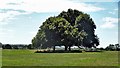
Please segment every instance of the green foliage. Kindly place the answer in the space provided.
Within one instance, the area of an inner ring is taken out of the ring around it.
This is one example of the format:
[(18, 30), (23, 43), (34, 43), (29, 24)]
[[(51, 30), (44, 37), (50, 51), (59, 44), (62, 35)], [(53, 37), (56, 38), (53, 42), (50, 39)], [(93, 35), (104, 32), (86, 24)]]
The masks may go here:
[(95, 30), (93, 30), (97, 28), (96, 27), (94, 23), (90, 17), (90, 15), (84, 13), (77, 10), (68, 9), (68, 10), (66, 13), (65, 11), (61, 12), (58, 16), (54, 17), (50, 17), (44, 22), (43, 23), (40, 27), (40, 29), (39, 29), (37, 34), (32, 40), (32, 45), (35, 47), (41, 47), (45, 48), (50, 47), (57, 45), (64, 45), (66, 50), (67, 50), (68, 46), (70, 47), (74, 45), (78, 46), (93, 47), (95, 43), (97, 47), (98, 44), (99, 46), (99, 38), (97, 38), (97, 37), (94, 33)]

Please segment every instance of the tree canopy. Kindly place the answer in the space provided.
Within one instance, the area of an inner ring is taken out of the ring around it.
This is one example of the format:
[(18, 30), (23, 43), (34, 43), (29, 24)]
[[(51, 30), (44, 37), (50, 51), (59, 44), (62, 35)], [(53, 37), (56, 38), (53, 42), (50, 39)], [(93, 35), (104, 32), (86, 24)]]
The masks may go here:
[(36, 35), (32, 40), (32, 43), (33, 47), (37, 48), (40, 47), (45, 48), (50, 47), (54, 47), (56, 45), (60, 46), (63, 45), (65, 46), (65, 50), (67, 50), (68, 46), (70, 51), (70, 47), (74, 45), (77, 46), (91, 47), (95, 47), (99, 45), (99, 39), (95, 33), (96, 26), (94, 22), (90, 17), (91, 16), (87, 14), (79, 11), (77, 10), (68, 9), (68, 11), (67, 12), (63, 11), (57, 16), (51, 17), (50, 17), (44, 22), (43, 23), (39, 28), (39, 29)]

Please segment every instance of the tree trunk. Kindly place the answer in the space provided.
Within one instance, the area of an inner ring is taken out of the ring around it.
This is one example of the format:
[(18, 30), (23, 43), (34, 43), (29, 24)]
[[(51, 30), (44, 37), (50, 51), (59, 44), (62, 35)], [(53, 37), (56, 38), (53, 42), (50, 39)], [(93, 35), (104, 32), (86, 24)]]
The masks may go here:
[(71, 51), (71, 46), (69, 46), (69, 51)]
[(53, 47), (53, 51), (55, 51), (55, 44)]
[(68, 47), (66, 46), (65, 46), (65, 50), (66, 52)]

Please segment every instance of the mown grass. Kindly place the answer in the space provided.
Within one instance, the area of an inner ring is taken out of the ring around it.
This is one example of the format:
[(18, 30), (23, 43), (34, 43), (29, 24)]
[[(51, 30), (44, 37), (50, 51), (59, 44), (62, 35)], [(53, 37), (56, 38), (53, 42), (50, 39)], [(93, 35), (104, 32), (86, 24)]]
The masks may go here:
[(112, 51), (96, 52), (91, 52), (75, 53), (34, 53), (34, 51), (30, 50), (3, 50), (2, 53), (2, 66), (118, 66), (118, 51)]
[(2, 65), (2, 49), (0, 49), (0, 68)]

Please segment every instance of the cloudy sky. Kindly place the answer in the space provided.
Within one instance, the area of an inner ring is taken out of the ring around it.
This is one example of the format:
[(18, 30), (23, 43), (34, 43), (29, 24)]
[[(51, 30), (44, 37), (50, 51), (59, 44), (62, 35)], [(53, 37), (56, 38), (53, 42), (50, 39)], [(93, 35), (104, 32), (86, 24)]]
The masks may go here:
[(82, 1), (76, 0), (0, 0), (1, 1), (0, 4), (0, 42), (2, 42), (4, 44), (30, 44), (33, 37), (36, 35), (37, 31), (42, 23), (43, 22), (49, 17), (51, 16), (55, 16), (59, 14), (60, 12), (64, 10), (65, 11), (70, 8), (79, 10), (84, 12), (90, 14), (91, 17), (94, 21), (97, 26), (96, 33), (100, 39), (100, 43), (99, 47), (105, 47), (109, 45), (110, 44), (114, 44), (118, 43), (118, 3), (117, 1), (119, 0), (105, 0), (108, 2), (106, 2), (103, 0), (102, 0), (99, 2), (97, 2), (94, 0), (92, 2), (89, 0), (88, 0), (85, 2), (81, 0)]

